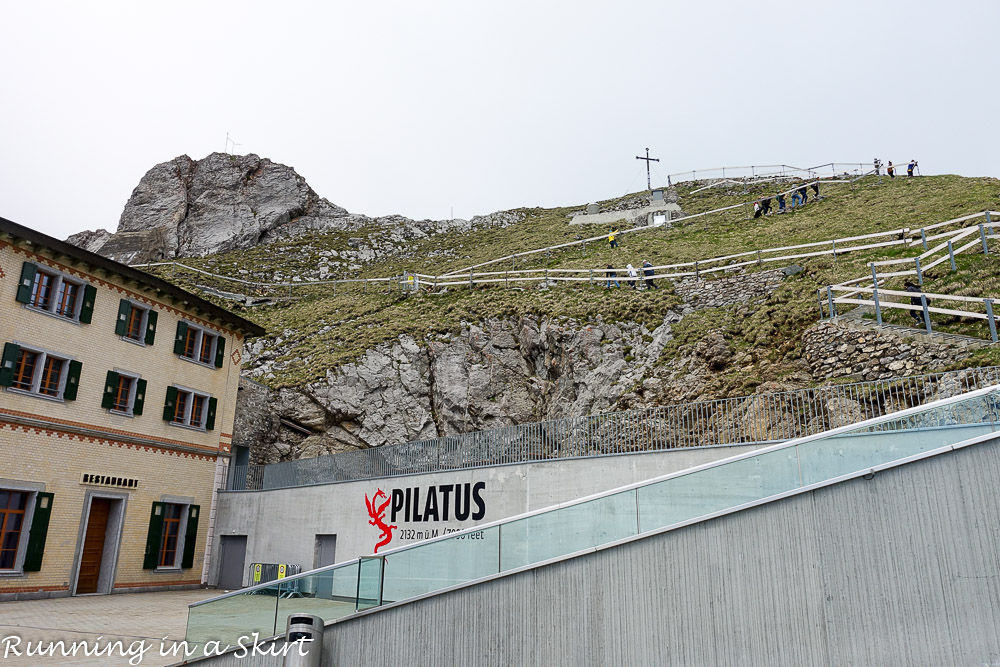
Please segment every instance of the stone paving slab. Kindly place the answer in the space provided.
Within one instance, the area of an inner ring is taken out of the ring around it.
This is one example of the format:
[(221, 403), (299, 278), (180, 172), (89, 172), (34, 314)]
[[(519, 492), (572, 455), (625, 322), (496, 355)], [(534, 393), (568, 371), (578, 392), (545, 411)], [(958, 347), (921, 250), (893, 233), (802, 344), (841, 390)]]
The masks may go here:
[[(146, 667), (158, 667), (178, 663), (177, 657), (159, 655), (161, 645), (167, 650), (185, 637), (188, 604), (217, 595), (221, 592), (213, 589), (73, 597), (0, 603), (0, 665), (15, 667), (70, 665), (104, 666), (139, 665)], [(88, 642), (91, 648), (98, 646), (106, 652), (99, 656), (84, 656), (81, 650), (76, 656), (63, 656), (58, 648), (54, 656), (15, 656), (12, 649), (19, 648), (23, 654), (28, 642), (35, 646), (40, 639), (47, 644), (61, 640), (68, 646), (75, 642)], [(115, 648), (112, 657), (106, 654), (109, 642), (122, 641), (121, 648)], [(140, 660), (136, 654), (141, 646), (140, 641), (148, 648)], [(21, 644), (15, 647), (13, 638), (20, 638)]]

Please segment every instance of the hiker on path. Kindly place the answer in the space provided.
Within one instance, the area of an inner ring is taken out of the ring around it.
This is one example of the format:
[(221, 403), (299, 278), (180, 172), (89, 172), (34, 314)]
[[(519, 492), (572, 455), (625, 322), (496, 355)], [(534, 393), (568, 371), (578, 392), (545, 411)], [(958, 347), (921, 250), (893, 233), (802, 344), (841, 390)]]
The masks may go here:
[(875, 158), (873, 162), (874, 166), (874, 172), (876, 176), (882, 175), (880, 173), (880, 172), (882, 165), (881, 161), (877, 158)]
[(803, 207), (808, 201), (807, 185), (803, 182), (797, 192), (802, 196), (802, 203)]
[(914, 177), (914, 170), (917, 165), (917, 161), (914, 159), (910, 161), (907, 167), (907, 177)]
[(753, 218), (756, 219), (761, 217), (763, 210), (760, 203), (755, 201), (754, 204), (754, 209)]
[(802, 199), (798, 191), (799, 190), (792, 190), (792, 200), (790, 208), (793, 209), (798, 205), (802, 204)]
[(771, 211), (771, 197), (766, 197), (761, 201), (762, 209), (762, 215), (769, 215)]
[(628, 279), (627, 281), (630, 288), (634, 290), (637, 288), (637, 283), (638, 273), (636, 269), (629, 263), (626, 268), (627, 269)]
[(820, 198), (819, 185), (819, 181), (815, 181), (811, 186), (814, 192), (815, 196), (814, 198), (818, 201)]
[(654, 271), (653, 266), (648, 260), (644, 260), (642, 265), (645, 282), (647, 289), (657, 289), (653, 281)]
[(616, 228), (609, 232), (608, 239), (610, 247), (613, 249), (618, 247), (618, 243), (616, 240), (616, 236), (620, 231)]
[[(920, 307), (916, 309), (910, 308), (909, 312), (915, 323), (919, 326), (924, 324), (923, 311), (923, 303), (920, 296), (922, 290), (918, 286), (911, 281), (906, 281), (904, 284), (905, 291), (918, 295), (911, 297), (910, 301), (911, 305)], [(926, 304), (930, 304), (929, 298)]]
[(607, 267), (606, 278), (607, 276), (606, 284), (606, 288), (609, 289), (611, 288), (611, 284), (613, 281), (616, 288), (620, 288), (620, 284), (617, 280), (617, 274), (612, 265), (608, 263)]
[(890, 178), (894, 179), (894, 175), (895, 171), (892, 161), (889, 161), (888, 164), (886, 171)]
[(778, 205), (778, 209), (777, 214), (784, 214), (786, 211), (786, 203), (785, 199), (784, 194), (778, 194), (776, 197)]

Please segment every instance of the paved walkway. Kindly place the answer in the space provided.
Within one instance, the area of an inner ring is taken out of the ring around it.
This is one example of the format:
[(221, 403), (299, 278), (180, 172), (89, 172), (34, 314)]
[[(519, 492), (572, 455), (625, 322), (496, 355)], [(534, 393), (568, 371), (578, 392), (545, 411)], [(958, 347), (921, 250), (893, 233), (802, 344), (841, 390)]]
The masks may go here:
[[(163, 666), (180, 662), (181, 658), (160, 655), (161, 644), (167, 651), (186, 635), (187, 604), (216, 595), (221, 591), (200, 589), (199, 590), (74, 597), (0, 603), (0, 664), (4, 667), (74, 665), (102, 666), (141, 665), (145, 667)], [(55, 656), (27, 656), (25, 649), (29, 642), (34, 649), (40, 639), (45, 645), (61, 640), (69, 647), (74, 642), (87, 642), (92, 652), (96, 647), (103, 651), (101, 655), (84, 656), (82, 649), (74, 656), (63, 656), (57, 644)], [(137, 654), (143, 645), (146, 649), (140, 660)], [(107, 655), (109, 645), (114, 647), (112, 656)], [(19, 658), (14, 653), (15, 648), (23, 652)], [(121, 649), (112, 643), (122, 641)]]

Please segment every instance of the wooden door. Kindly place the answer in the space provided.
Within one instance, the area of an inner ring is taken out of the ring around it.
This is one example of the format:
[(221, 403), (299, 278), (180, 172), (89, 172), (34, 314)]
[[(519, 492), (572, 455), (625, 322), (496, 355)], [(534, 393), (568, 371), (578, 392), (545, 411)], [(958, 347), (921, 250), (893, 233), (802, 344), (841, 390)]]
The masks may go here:
[(76, 594), (96, 593), (101, 569), (107, 527), (111, 504), (112, 500), (100, 498), (92, 498), (90, 512), (85, 536), (76, 589)]

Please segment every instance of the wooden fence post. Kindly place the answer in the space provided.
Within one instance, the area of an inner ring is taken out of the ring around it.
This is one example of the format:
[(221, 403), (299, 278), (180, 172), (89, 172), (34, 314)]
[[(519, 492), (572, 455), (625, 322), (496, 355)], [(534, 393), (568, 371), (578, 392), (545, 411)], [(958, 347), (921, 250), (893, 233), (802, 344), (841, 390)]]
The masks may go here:
[(921, 293), (921, 302), (926, 331), (928, 333), (932, 333), (931, 323), (926, 296)]

